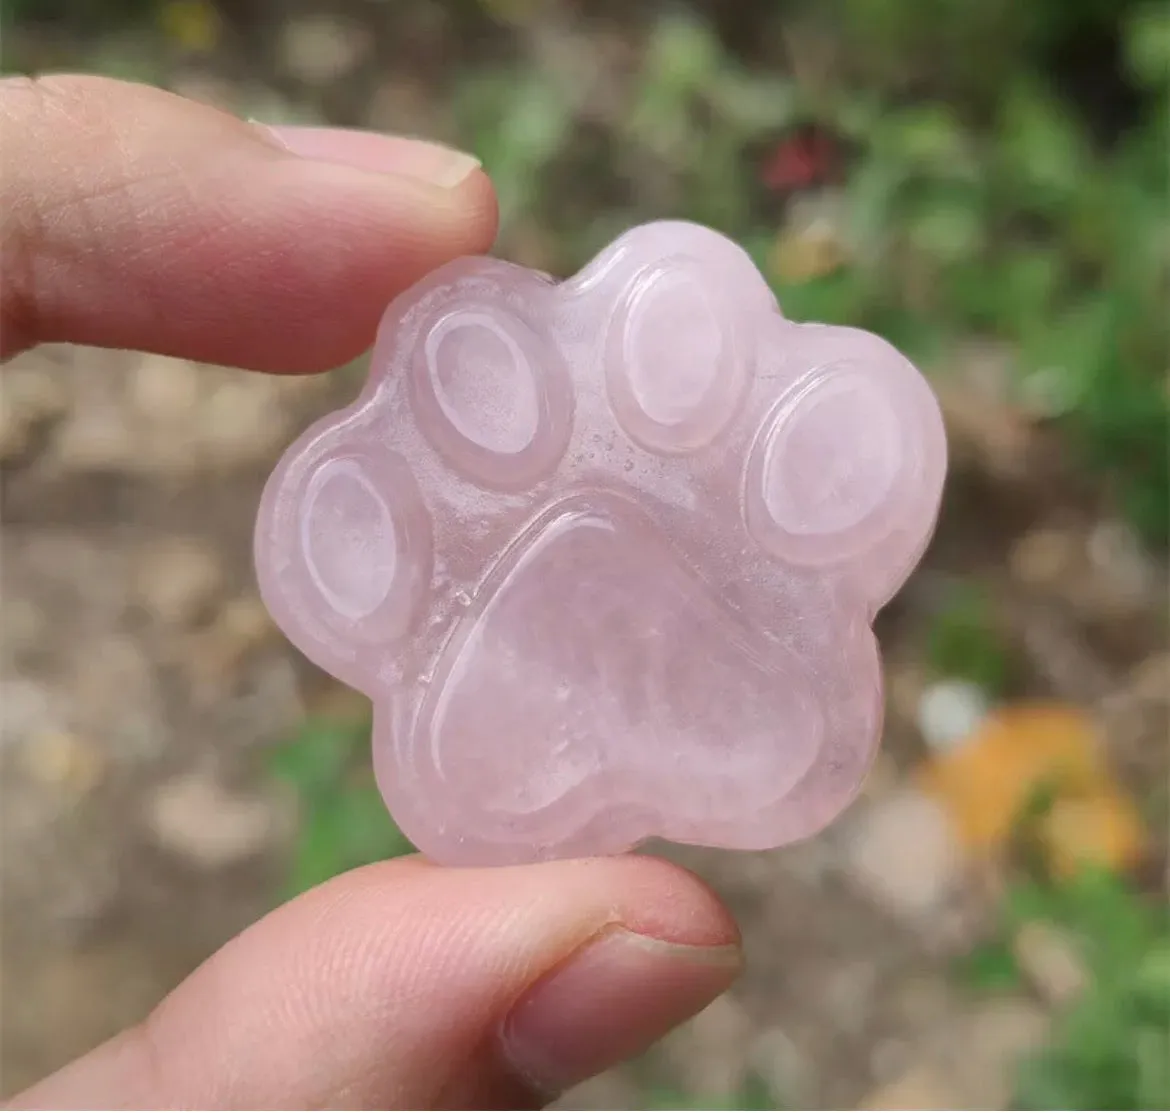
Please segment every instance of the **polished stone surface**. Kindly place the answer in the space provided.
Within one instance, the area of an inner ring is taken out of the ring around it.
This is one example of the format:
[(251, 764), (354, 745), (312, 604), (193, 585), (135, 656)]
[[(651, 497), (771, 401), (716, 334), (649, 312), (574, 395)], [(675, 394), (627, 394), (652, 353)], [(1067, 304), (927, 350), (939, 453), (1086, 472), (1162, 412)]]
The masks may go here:
[(381, 326), (367, 386), (355, 404), (315, 425), (287, 452), (266, 488), (256, 530), (256, 560), (263, 597), (284, 631), (312, 660), (373, 699), (375, 769), (387, 803), (406, 835), (436, 861), (489, 864), (622, 851), (648, 837), (735, 848), (771, 848), (817, 832), (855, 797), (879, 741), (882, 716), (881, 668), (870, 621), (919, 561), (935, 523), (947, 464), (938, 404), (924, 378), (886, 342), (862, 331), (787, 321), (748, 256), (724, 237), (695, 225), (665, 221), (632, 229), (566, 283), (492, 259), (464, 259), (446, 266), (391, 304)]

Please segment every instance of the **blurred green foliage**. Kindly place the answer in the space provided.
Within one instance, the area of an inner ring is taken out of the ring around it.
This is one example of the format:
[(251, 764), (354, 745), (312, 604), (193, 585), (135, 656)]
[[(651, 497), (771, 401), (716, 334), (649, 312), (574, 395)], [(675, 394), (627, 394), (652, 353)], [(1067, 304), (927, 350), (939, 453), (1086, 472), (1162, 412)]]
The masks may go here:
[(1121, 879), (1108, 873), (1087, 871), (1072, 880), (1058, 883), (1039, 881), (1019, 884), (1010, 891), (1004, 916), (1004, 936), (977, 949), (964, 965), (967, 979), (975, 988), (993, 990), (1019, 986), (1023, 979), (1008, 941), (1012, 932), (1025, 923), (1040, 922), (1055, 925), (1071, 939), (1089, 975), (1087, 991), (1058, 1020), (1053, 1038), (1045, 1049), (1020, 1064), (1013, 1108), (1037, 1110), (1098, 1109), (1170, 1109), (1170, 924), (1164, 904), (1154, 904)]
[(969, 582), (953, 587), (937, 610), (927, 631), (926, 660), (936, 677), (967, 680), (976, 685), (990, 697), (1003, 695), (1007, 686), (1010, 670), (1009, 654), (1002, 638), (992, 623), (993, 608), (986, 594)]
[(766, 1086), (756, 1078), (747, 1082), (734, 1094), (721, 1098), (702, 1098), (663, 1089), (649, 1088), (643, 1108), (650, 1110), (778, 1110), (784, 1108)]
[[(971, 3), (967, 0), (841, 0), (777, 5), (776, 25), (806, 31), (791, 48), (828, 41), (819, 69), (791, 57), (793, 74), (748, 66), (725, 49), (709, 26), (688, 14), (663, 15), (648, 32), (630, 96), (604, 128), (582, 128), (585, 92), (552, 68), (478, 77), (456, 104), (467, 140), (497, 178), (506, 223), (534, 223), (550, 237), (559, 266), (574, 268), (631, 218), (678, 214), (720, 227), (750, 246), (765, 266), (781, 218), (768, 219), (752, 154), (793, 126), (813, 123), (840, 137), (852, 149), (834, 217), (844, 265), (796, 280), (777, 275), (777, 291), (788, 313), (876, 329), (945, 373), (948, 344), (955, 337), (990, 337), (1014, 351), (1019, 405), (1064, 429), (1073, 452), (1118, 502), (1144, 537), (1160, 546), (1170, 539), (1168, 348), (1170, 341), (1170, 229), (1166, 201), (1170, 180), (1170, 12), (1164, 4), (1106, 0)], [(1070, 75), (1060, 51), (1091, 49), (1099, 40), (1118, 57), (1090, 58)]]
[(369, 723), (361, 719), (352, 720), (319, 718), (306, 721), (298, 734), (271, 754), (271, 772), (295, 789), (302, 812), (287, 885), (291, 893), (302, 892), (349, 869), (412, 852), (413, 848), (391, 820), (369, 769)]
[[(632, 70), (599, 98), (585, 58), (574, 67), (557, 51), (499, 51), (514, 62), (482, 63), (449, 77), (450, 108), (463, 141), (480, 155), (496, 180), (506, 228), (539, 228), (554, 265), (570, 270), (635, 219), (673, 214), (713, 224), (749, 245), (764, 265), (788, 216), (760, 182), (760, 153), (795, 126), (813, 124), (839, 137), (848, 149), (830, 216), (840, 247), (840, 265), (773, 275), (787, 313), (874, 328), (944, 374), (954, 338), (987, 336), (1014, 352), (1019, 404), (1063, 429), (1072, 452), (1152, 544), (1170, 542), (1170, 355), (1170, 159), (1170, 8), (1159, 0), (789, 0), (777, 3), (697, 1), (616, 16), (633, 51)], [(7, 0), (4, 22), (107, 30), (157, 19), (161, 0)], [(485, 19), (521, 32), (556, 10), (564, 21), (578, 11), (573, 3), (481, 1), (454, 6), (448, 18), (482, 31)], [(230, 22), (235, 6), (217, 5)]]
[(15, 24), (66, 24), (72, 29), (80, 31), (108, 31), (123, 26), (136, 24), (154, 16), (163, 0), (6, 0), (0, 7), (4, 22)]

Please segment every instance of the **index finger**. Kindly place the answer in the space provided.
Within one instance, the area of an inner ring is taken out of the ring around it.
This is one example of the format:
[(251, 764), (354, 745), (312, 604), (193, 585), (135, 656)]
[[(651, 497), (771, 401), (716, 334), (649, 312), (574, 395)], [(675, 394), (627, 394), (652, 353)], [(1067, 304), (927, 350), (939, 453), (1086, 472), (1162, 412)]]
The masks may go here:
[(43, 79), (7, 78), (0, 88), (0, 357), (46, 340), (131, 348), (263, 370), (312, 371), (340, 364), (368, 347), (385, 304), (424, 274), (454, 256), (485, 252), (495, 235), (496, 213), (492, 186), (471, 156), (419, 141), (319, 129), (267, 130), (158, 89), (94, 77), (63, 76)]

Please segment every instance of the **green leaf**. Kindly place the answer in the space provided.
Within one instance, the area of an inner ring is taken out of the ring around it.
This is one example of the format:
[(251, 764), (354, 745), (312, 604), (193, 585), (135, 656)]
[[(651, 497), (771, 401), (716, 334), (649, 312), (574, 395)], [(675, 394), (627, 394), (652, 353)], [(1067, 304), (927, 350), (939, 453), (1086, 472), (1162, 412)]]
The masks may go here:
[(992, 990), (1016, 988), (1021, 984), (1021, 973), (1011, 949), (1005, 941), (992, 941), (977, 946), (960, 964), (960, 976), (971, 987), (978, 990)]
[(1002, 330), (1019, 338), (1034, 328), (1035, 322), (1048, 316), (1062, 281), (1062, 260), (1056, 251), (1046, 246), (1018, 245), (1005, 251), (998, 269), (990, 276), (990, 284), (995, 292), (995, 316), (1001, 323)]
[(1016, 1109), (1170, 1109), (1170, 944), (1165, 906), (1149, 901), (1122, 878), (1105, 870), (1086, 870), (1074, 878), (1057, 883), (1018, 885), (1008, 892), (1008, 920), (1051, 919), (1079, 941), (1092, 978), (1084, 996), (1060, 1018), (1049, 1046), (1020, 1066), (1016, 1082)]
[(862, 322), (866, 293), (863, 279), (856, 271), (844, 268), (823, 276), (803, 283), (788, 284), (774, 283), (774, 290), (786, 316), (793, 320), (857, 325)]
[(1009, 663), (1006, 649), (992, 623), (990, 603), (982, 591), (968, 583), (954, 590), (935, 616), (928, 633), (926, 651), (928, 661), (937, 675), (971, 681), (991, 696), (1002, 693), (1006, 687)]
[(761, 76), (730, 69), (720, 75), (708, 90), (708, 99), (724, 124), (730, 124), (740, 133), (747, 136), (778, 131), (794, 122), (797, 109), (796, 90), (788, 79)]
[(917, 105), (888, 114), (873, 139), (874, 150), (901, 163), (911, 170), (949, 179), (968, 176), (976, 170), (969, 140), (950, 105), (940, 102)]
[(888, 264), (888, 248), (898, 229), (898, 202), (909, 172), (905, 164), (896, 159), (875, 152), (859, 165), (851, 176), (846, 195), (846, 234), (854, 252), (862, 261), (863, 265)]
[(1148, 88), (1155, 89), (1170, 87), (1170, 9), (1165, 4), (1149, 3), (1131, 13), (1126, 26), (1123, 40), (1128, 67), (1137, 80)]
[(1027, 206), (1043, 207), (1065, 203), (1074, 195), (1088, 168), (1088, 152), (1086, 139), (1064, 106), (1036, 84), (1024, 80), (1017, 83), (1004, 99), (1000, 122), (1000, 153), (1006, 172), (1020, 191), (1020, 200)]
[(268, 764), (273, 775), (289, 782), (301, 793), (310, 796), (335, 785), (349, 765), (356, 748), (369, 737), (369, 723), (362, 720), (309, 719), (293, 739), (271, 751)]
[(752, 1078), (735, 1093), (721, 1099), (701, 1098), (681, 1094), (674, 1091), (654, 1088), (647, 1093), (645, 1108), (651, 1110), (779, 1110), (781, 1107), (764, 1083)]
[[(1051, 414), (1065, 413), (1077, 407), (1110, 360), (1110, 347), (1115, 337), (1113, 307), (1108, 297), (1086, 298), (1057, 316), (1047, 314), (1034, 318), (1023, 337), (1020, 359), (1023, 368), (1022, 393), (1042, 411)], [(1034, 384), (1043, 384), (1044, 398), (1039, 397)]]
[(676, 96), (684, 96), (700, 88), (713, 77), (723, 63), (723, 57), (717, 40), (709, 28), (701, 21), (685, 15), (668, 15), (656, 22), (647, 50), (644, 65), (644, 78), (651, 93), (662, 92)]
[(908, 238), (913, 247), (932, 259), (942, 263), (956, 263), (974, 256), (982, 245), (984, 237), (984, 224), (978, 196), (974, 191), (940, 188), (930, 190), (915, 203), (907, 216)]
[(1150, 1019), (1160, 1021), (1163, 1026), (1170, 1025), (1170, 937), (1162, 937), (1145, 956), (1137, 972), (1136, 987), (1138, 997), (1149, 1011)]
[(411, 846), (392, 821), (375, 786), (367, 783), (317, 799), (308, 810), (298, 837), (289, 884), (293, 892), (301, 892), (350, 869), (410, 852)]

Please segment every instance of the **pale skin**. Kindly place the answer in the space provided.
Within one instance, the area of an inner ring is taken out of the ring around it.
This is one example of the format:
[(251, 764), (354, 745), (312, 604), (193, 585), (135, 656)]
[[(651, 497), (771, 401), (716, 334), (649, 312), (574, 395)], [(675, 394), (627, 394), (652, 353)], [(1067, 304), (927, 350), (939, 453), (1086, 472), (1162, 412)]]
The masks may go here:
[[(730, 915), (699, 879), (659, 859), (629, 856), (494, 870), (444, 870), (415, 857), (376, 865), (341, 876), (273, 912), (216, 953), (139, 1024), (12, 1100), (12, 1108), (525, 1108), (542, 1106), (564, 1088), (638, 1052), (724, 991), (740, 970), (739, 936)], [(89, 76), (0, 80), (0, 356), (6, 358), (42, 342), (64, 342), (144, 350), (272, 373), (315, 373), (343, 363), (369, 346), (381, 310), (394, 295), (449, 258), (488, 250), (495, 235), (493, 186), (472, 158), (420, 141), (333, 130), (267, 129), (158, 90)]]

